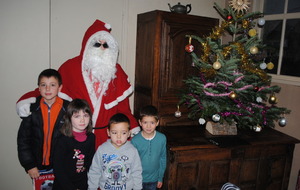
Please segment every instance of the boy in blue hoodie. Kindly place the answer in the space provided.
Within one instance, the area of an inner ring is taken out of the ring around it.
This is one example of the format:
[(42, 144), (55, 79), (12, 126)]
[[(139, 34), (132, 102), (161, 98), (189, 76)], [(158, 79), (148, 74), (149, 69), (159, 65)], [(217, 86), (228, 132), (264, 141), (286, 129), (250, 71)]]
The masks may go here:
[(156, 128), (159, 124), (159, 118), (157, 109), (153, 106), (149, 105), (144, 107), (140, 110), (140, 114), (139, 123), (142, 129), (142, 131), (133, 137), (131, 141), (133, 145), (137, 148), (141, 159), (143, 171), (142, 173), (143, 179), (143, 190), (155, 190), (162, 187), (163, 182), (163, 178), (166, 167), (166, 139), (165, 135), (157, 131), (156, 132)]

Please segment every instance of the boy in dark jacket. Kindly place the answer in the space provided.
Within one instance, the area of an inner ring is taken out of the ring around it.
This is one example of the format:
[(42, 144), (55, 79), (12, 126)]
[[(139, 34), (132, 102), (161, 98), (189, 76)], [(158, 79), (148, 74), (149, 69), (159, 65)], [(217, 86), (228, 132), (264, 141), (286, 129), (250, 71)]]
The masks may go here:
[(67, 106), (69, 102), (58, 97), (58, 94), (62, 87), (62, 80), (60, 75), (55, 69), (46, 69), (39, 74), (38, 81), (38, 87), (41, 95), (30, 107), (31, 114), (27, 117), (23, 118), (18, 133), (17, 141), (18, 147), (18, 155), (20, 163), (31, 178), (34, 179), (39, 177), (39, 170), (48, 170), (52, 169), (52, 151), (57, 139), (60, 134), (59, 130), (63, 124), (63, 116), (65, 115)]

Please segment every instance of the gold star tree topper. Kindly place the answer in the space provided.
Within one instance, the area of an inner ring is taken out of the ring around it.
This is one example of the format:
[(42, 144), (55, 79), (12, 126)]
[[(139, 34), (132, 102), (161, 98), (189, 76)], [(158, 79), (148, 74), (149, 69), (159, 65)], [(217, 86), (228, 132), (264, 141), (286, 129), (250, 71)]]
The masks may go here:
[(251, 5), (250, 4), (249, 0), (231, 0), (230, 2), (229, 0), (229, 4), (233, 9), (233, 10), (238, 12), (247, 11), (247, 9), (250, 7), (247, 5)]

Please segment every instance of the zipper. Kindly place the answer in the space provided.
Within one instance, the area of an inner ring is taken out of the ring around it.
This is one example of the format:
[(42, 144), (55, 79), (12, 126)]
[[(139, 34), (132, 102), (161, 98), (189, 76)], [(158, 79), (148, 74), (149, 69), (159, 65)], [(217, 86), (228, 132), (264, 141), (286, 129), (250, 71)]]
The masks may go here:
[(46, 165), (46, 160), (48, 153), (49, 155), (49, 150), (48, 141), (50, 133), (50, 124), (51, 118), (50, 120), (51, 110), (51, 106), (50, 108), (47, 104), (48, 110), (48, 118), (47, 129), (48, 127), (47, 133), (45, 139), (46, 137), (46, 145), (45, 149), (46, 147), (45, 154), (43, 160), (43, 165)]

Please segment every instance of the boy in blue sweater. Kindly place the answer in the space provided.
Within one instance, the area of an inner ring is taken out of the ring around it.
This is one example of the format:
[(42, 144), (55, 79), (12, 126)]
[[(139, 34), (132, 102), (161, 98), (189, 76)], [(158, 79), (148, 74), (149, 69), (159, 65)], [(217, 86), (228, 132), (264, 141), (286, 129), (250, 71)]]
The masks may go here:
[(140, 110), (140, 114), (139, 123), (142, 129), (143, 130), (132, 138), (131, 142), (137, 149), (139, 153), (141, 159), (143, 171), (142, 173), (143, 179), (143, 190), (155, 190), (162, 187), (163, 182), (163, 178), (166, 167), (166, 139), (165, 135), (157, 131), (156, 132), (156, 128), (159, 124), (159, 118), (157, 109), (153, 106), (149, 105), (144, 107)]

